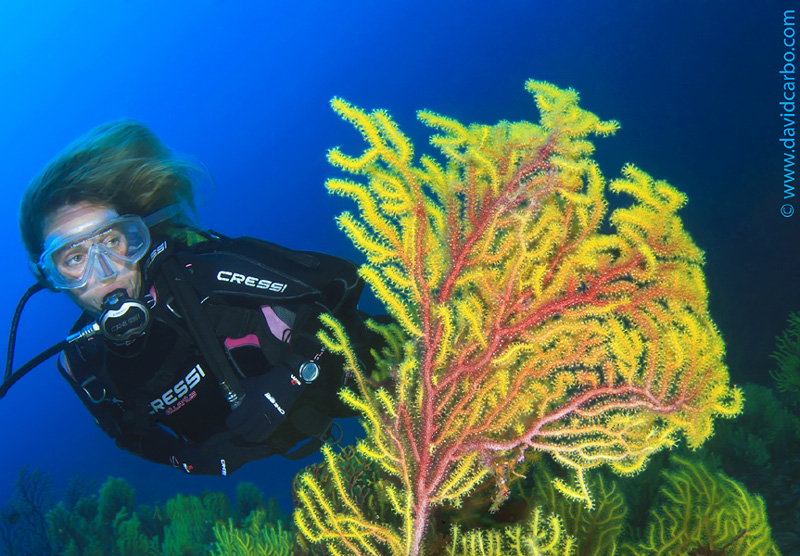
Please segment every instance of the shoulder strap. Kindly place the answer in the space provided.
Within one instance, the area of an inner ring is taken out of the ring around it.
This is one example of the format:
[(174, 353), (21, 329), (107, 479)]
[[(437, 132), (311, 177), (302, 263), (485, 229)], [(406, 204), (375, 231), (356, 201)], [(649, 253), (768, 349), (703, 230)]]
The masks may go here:
[(238, 406), (244, 393), (239, 381), (211, 327), (203, 314), (199, 301), (189, 281), (189, 276), (185, 269), (180, 266), (174, 258), (169, 257), (161, 263), (161, 269), (166, 279), (171, 294), (183, 312), (184, 321), (201, 354), (211, 368), (232, 409)]
[(234, 238), (216, 237), (217, 238), (174, 253), (179, 262), (191, 269), (193, 285), (202, 296), (214, 294), (231, 299), (249, 300), (263, 304), (286, 304), (299, 301), (317, 303), (323, 311), (335, 313), (350, 300), (358, 298), (364, 285), (358, 274), (357, 265), (345, 259), (326, 254), (307, 251), (295, 251), (269, 242), (247, 237)]

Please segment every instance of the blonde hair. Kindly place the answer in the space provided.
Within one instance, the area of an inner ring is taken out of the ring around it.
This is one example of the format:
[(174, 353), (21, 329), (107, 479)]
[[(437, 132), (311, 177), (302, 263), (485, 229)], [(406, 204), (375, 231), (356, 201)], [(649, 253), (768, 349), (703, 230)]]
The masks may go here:
[[(62, 206), (84, 202), (106, 205), (120, 214), (133, 214), (145, 216), (169, 205), (180, 203), (193, 214), (195, 210), (192, 176), (200, 174), (204, 171), (198, 166), (175, 157), (154, 133), (142, 124), (133, 120), (123, 119), (100, 125), (76, 141), (47, 165), (40, 175), (30, 183), (24, 192), (20, 206), (19, 221), (22, 239), (32, 261), (38, 260), (43, 248), (44, 219)], [(156, 226), (154, 231), (176, 236), (186, 233), (189, 215), (184, 212), (183, 220), (175, 219)]]

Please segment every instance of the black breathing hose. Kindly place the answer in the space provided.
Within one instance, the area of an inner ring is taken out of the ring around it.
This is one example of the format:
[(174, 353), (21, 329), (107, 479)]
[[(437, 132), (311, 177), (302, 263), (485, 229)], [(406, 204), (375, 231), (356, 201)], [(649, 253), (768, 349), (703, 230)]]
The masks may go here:
[(69, 344), (68, 340), (63, 340), (39, 354), (16, 371), (6, 376), (0, 388), (0, 400), (4, 397), (10, 387), (31, 370), (43, 362), (66, 348)]
[(9, 338), (7, 352), (7, 357), (4, 378), (4, 383), (12, 374), (13, 359), (15, 348), (15, 343), (18, 324), (24, 306), (31, 296), (45, 288), (43, 284), (37, 282), (33, 285), (24, 293), (17, 306), (13, 317), (9, 334)]
[(16, 335), (19, 319), (24, 305), (32, 295), (46, 287), (38, 283), (29, 288), (20, 300), (13, 318), (10, 331), (5, 373), (0, 389), (0, 398), (4, 397), (10, 387), (31, 370), (76, 341), (87, 339), (99, 333), (113, 342), (125, 342), (133, 338), (144, 334), (150, 324), (150, 317), (147, 307), (140, 301), (128, 298), (126, 291), (121, 287), (105, 296), (102, 306), (102, 311), (98, 320), (90, 324), (39, 354), (16, 371), (12, 372)]
[(32, 369), (65, 348), (68, 342), (65, 340), (51, 347), (37, 356), (15, 372), (12, 372), (16, 337), (18, 325), (24, 306), (31, 296), (45, 288), (43, 284), (37, 282), (33, 285), (24, 293), (17, 306), (12, 320), (10, 329), (5, 370), (2, 385), (0, 385), (0, 398), (4, 397), (9, 388), (23, 376)]

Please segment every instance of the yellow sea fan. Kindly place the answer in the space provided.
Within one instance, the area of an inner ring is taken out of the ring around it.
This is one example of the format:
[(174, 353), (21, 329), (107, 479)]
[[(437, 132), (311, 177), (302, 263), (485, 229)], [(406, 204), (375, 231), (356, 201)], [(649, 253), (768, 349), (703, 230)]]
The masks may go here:
[[(577, 92), (530, 80), (526, 85), (539, 109), (539, 123), (502, 121), (494, 125), (466, 125), (433, 112), (419, 112), (419, 119), (433, 130), (431, 144), (442, 155), (414, 158), (414, 147), (385, 110), (367, 112), (335, 98), (332, 107), (360, 131), (366, 143), (365, 151), (353, 157), (333, 148), (327, 156), (333, 165), (357, 177), (357, 181), (331, 179), (328, 190), (355, 200), (358, 213), (339, 218), (340, 226), (368, 259), (360, 273), (395, 320), (386, 350), (373, 350), (376, 370), (363, 369), (338, 326), (327, 322), (331, 331), (320, 336), (331, 351), (344, 355), (360, 391), (343, 393), (346, 402), (361, 413), (366, 435), (358, 449), (387, 476), (375, 487), (397, 515), (400, 524), (384, 527), (355, 507), (307, 530), (325, 550), (374, 555), (379, 543), (390, 543), (395, 554), (418, 554), (423, 550), (430, 517), (441, 504), (459, 504), (480, 486), (499, 489), (495, 500), (503, 500), (502, 472), (535, 451), (546, 452), (575, 475), (574, 481), (556, 485), (566, 495), (592, 506), (586, 471), (605, 464), (621, 476), (639, 472), (654, 452), (673, 446), (680, 432), (695, 446), (712, 434), (714, 418), (735, 414), (741, 408), (741, 393), (729, 385), (721, 337), (708, 314), (708, 294), (702, 270), (703, 256), (684, 229), (677, 212), (686, 202), (686, 195), (632, 165), (624, 167), (622, 178), (608, 184), (590, 155), (594, 148), (588, 137), (613, 133), (619, 126), (579, 107)], [(311, 506), (306, 523), (326, 508), (311, 483), (305, 483), (302, 502)], [(474, 550), (494, 550), (495, 540), (474, 535)], [(608, 192), (624, 195), (622, 204), (608, 214)]]

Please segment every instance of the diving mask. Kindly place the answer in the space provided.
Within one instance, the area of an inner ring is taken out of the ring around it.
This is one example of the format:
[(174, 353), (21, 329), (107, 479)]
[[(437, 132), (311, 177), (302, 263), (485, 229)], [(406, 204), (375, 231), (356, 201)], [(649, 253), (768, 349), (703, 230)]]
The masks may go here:
[(116, 276), (120, 265), (137, 263), (145, 254), (150, 247), (150, 237), (148, 228), (142, 218), (134, 215), (126, 215), (101, 222), (87, 230), (71, 235), (50, 237), (45, 244), (45, 248), (38, 262), (38, 266), (44, 278), (56, 289), (75, 289), (86, 285), (93, 273), (100, 280), (106, 279)]

